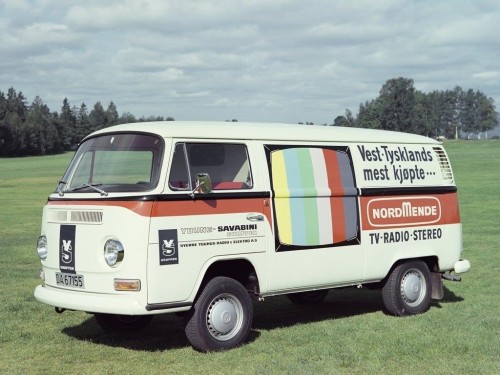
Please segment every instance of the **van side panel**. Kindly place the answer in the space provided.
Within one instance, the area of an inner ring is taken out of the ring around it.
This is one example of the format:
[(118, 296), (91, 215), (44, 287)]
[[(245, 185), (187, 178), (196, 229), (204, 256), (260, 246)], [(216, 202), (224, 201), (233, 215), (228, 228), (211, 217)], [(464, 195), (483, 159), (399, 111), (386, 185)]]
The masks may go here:
[(461, 251), (461, 230), (456, 192), (450, 166), (443, 148), (434, 144), (417, 144), (347, 143), (343, 145), (294, 144), (266, 145), (271, 187), (274, 198), (276, 252), (270, 255), (270, 290), (282, 291), (379, 281), (385, 277), (393, 265), (399, 260), (432, 256), (437, 258), (440, 270), (451, 270)]
[(305, 287), (320, 287), (337, 283), (349, 283), (361, 280), (363, 273), (363, 252), (359, 239), (359, 223), (357, 191), (348, 147), (299, 145), (266, 145), (275, 216), (275, 252), (270, 254), (270, 289), (274, 292), (289, 290), (298, 290)]
[(445, 193), (441, 194), (404, 195), (378, 197), (364, 196), (360, 198), (360, 204), (362, 220), (362, 241), (370, 247), (370, 251), (366, 252), (367, 266), (365, 278), (369, 280), (376, 280), (384, 277), (388, 271), (387, 267), (397, 260), (429, 256), (437, 256), (439, 263), (440, 271), (450, 270), (454, 268), (454, 263), (460, 257), (461, 247), (461, 227), (456, 193)]

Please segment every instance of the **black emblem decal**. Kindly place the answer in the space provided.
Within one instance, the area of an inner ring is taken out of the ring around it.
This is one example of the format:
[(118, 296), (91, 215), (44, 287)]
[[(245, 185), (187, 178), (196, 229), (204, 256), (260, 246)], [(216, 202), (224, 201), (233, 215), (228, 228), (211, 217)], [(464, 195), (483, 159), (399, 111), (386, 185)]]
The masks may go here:
[(159, 230), (159, 261), (160, 265), (178, 264), (179, 260), (178, 247), (178, 239), (177, 230)]
[(76, 273), (75, 266), (75, 259), (76, 243), (75, 239), (76, 225), (61, 225), (60, 230), (59, 255), (59, 267), (61, 272), (70, 273)]

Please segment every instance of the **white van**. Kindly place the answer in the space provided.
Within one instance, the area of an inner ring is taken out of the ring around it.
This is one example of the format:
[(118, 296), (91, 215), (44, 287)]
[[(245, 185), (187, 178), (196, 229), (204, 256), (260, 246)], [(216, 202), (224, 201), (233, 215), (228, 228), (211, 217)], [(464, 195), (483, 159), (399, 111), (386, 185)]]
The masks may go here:
[(144, 327), (156, 313), (183, 313), (186, 324), (185, 332), (194, 348), (204, 351), (232, 348), (244, 342), (252, 325), (252, 299), (261, 301), (270, 296), (287, 294), (293, 303), (314, 303), (323, 300), (330, 288), (364, 285), (381, 289), (384, 305), (389, 313), (399, 316), (417, 314), (429, 309), (431, 298), (440, 299), (443, 295), (442, 279), (459, 280), (457, 273), (469, 271), (470, 263), (461, 259), (462, 236), (455, 182), (446, 152), (439, 142), (422, 136), (374, 130), (320, 126), (238, 123), (184, 122), (158, 122), (120, 125), (94, 132), (83, 140), (55, 192), (51, 194), (44, 209), (41, 234), (36, 247), (42, 264), (42, 284), (35, 289), (36, 300), (56, 307), (56, 311), (77, 310), (93, 313), (98, 323), (106, 330), (132, 330)]

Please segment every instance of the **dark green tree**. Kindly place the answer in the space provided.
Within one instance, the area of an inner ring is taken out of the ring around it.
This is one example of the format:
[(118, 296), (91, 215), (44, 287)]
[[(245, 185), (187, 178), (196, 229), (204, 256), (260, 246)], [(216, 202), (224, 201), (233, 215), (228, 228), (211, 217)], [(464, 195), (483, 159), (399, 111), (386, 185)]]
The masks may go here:
[(89, 123), (91, 132), (104, 128), (107, 126), (107, 118), (106, 113), (100, 101), (96, 102), (93, 108), (90, 112), (88, 118)]
[(119, 116), (116, 105), (111, 101), (108, 106), (107, 110), (106, 111), (106, 125), (108, 126), (115, 125), (119, 124), (120, 121)]
[(28, 111), (26, 100), (21, 92), (17, 93), (13, 87), (10, 87), (6, 96), (2, 93), (0, 100), (0, 156), (16, 156), (20, 154), (22, 125), (25, 120), (27, 109)]
[(64, 150), (62, 141), (55, 125), (55, 118), (48, 107), (38, 95), (31, 104), (25, 123), (23, 125), (23, 143), (21, 148), (24, 149), (22, 153), (24, 155), (42, 155), (59, 153)]
[(367, 100), (364, 104), (360, 104), (359, 110), (357, 118), (357, 123), (359, 127), (377, 129), (381, 127), (381, 108), (382, 110), (381, 102), (378, 98), (369, 102)]
[(479, 132), (486, 133), (498, 125), (498, 118), (495, 107), (493, 99), (487, 97), (482, 93), (478, 92), (478, 102)]
[(76, 124), (77, 120), (76, 115), (73, 108), (70, 107), (69, 101), (65, 98), (62, 105), (61, 112), (58, 119), (58, 129), (63, 146), (65, 150), (69, 150), (73, 147), (76, 129)]
[(129, 112), (123, 112), (119, 119), (119, 124), (133, 123), (137, 122), (137, 120), (135, 116)]
[(432, 131), (431, 124), (429, 106), (428, 96), (421, 92), (417, 91), (415, 93), (415, 105), (414, 109), (412, 113), (412, 122), (411, 120), (412, 127), (409, 131), (413, 133), (428, 136), (430, 136)]
[(77, 116), (76, 130), (74, 136), (75, 136), (74, 140), (74, 144), (79, 144), (84, 137), (91, 133), (91, 127), (89, 119), (89, 115), (88, 110), (85, 104), (86, 103), (82, 103), (77, 113), (76, 118)]
[(412, 112), (415, 104), (415, 89), (413, 85), (414, 83), (412, 79), (400, 77), (401, 78), (390, 79), (383, 85), (378, 99), (380, 107), (380, 128), (385, 130), (406, 131), (412, 127), (411, 123), (413, 116)]

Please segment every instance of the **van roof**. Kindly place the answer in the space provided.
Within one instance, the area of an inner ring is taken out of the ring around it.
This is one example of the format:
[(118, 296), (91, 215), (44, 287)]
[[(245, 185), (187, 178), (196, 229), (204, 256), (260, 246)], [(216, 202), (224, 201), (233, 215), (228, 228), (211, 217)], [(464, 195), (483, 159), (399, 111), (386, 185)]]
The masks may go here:
[(166, 138), (219, 139), (226, 139), (284, 141), (335, 142), (343, 141), (356, 142), (401, 143), (427, 143), (441, 144), (439, 142), (427, 137), (408, 133), (380, 130), (331, 126), (272, 123), (230, 122), (176, 121), (159, 121), (157, 122), (141, 122), (118, 125), (102, 129), (93, 133), (88, 137), (113, 132), (144, 132), (156, 134)]

